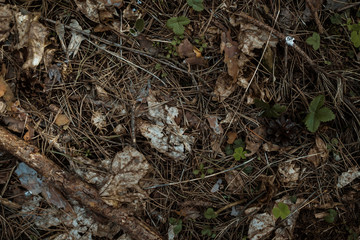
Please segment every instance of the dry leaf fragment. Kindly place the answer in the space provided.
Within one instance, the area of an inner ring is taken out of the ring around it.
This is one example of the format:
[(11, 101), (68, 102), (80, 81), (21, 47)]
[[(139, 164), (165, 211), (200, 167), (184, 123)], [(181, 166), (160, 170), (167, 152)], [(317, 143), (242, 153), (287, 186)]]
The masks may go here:
[(235, 132), (228, 132), (227, 135), (228, 138), (227, 143), (229, 144), (233, 144), (234, 142), (237, 138), (237, 133)]
[(13, 19), (13, 13), (9, 5), (4, 5), (6, 6), (0, 6), (0, 23), (1, 21), (0, 28), (0, 42), (5, 41), (8, 37), (10, 33), (11, 28), (11, 24), (14, 20)]
[(249, 225), (248, 236), (250, 240), (258, 240), (266, 238), (273, 231), (275, 227), (275, 219), (270, 214), (266, 213), (261, 213), (263, 214), (258, 214), (254, 216)]
[[(117, 153), (115, 156), (111, 166), (111, 174), (112, 174), (106, 184), (99, 191), (102, 198), (106, 203), (112, 206), (117, 207), (122, 203), (126, 202), (131, 203), (135, 205), (143, 198), (147, 197), (147, 194), (142, 190), (138, 184), (140, 180), (145, 176), (148, 171), (150, 166), (147, 161), (144, 155), (135, 149), (127, 145), (122, 151)], [(135, 194), (133, 191), (129, 192), (128, 189), (134, 189), (136, 190)]]
[(220, 52), (224, 52), (224, 61), (227, 65), (228, 70), (228, 74), (235, 80), (237, 79), (240, 70), (238, 64), (238, 58), (239, 52), (238, 47), (238, 43), (232, 40), (230, 34), (229, 30), (226, 34), (224, 31), (221, 35), (221, 39)]
[(234, 92), (237, 86), (236, 82), (227, 74), (225, 73), (221, 73), (217, 79), (214, 91), (214, 95), (215, 95), (212, 99), (212, 100), (220, 102), (222, 102)]
[(299, 178), (300, 171), (300, 167), (296, 167), (296, 164), (291, 162), (286, 162), (279, 164), (278, 170), (280, 174), (280, 181), (286, 183), (292, 182), (296, 182)]
[(203, 66), (207, 64), (207, 61), (201, 56), (201, 52), (192, 45), (188, 39), (184, 39), (177, 48), (177, 51), (180, 57), (182, 58), (186, 58), (185, 61), (187, 63), (191, 65), (201, 65)]
[(22, 133), (24, 131), (25, 127), (25, 122), (20, 120), (18, 120), (12, 117), (3, 117), (3, 120), (4, 122), (7, 126), (7, 128), (13, 131), (18, 133)]
[(250, 132), (247, 136), (245, 141), (246, 145), (246, 149), (250, 151), (250, 153), (246, 154), (247, 157), (250, 156), (254, 155), (259, 149), (262, 144), (266, 134), (266, 129), (264, 126), (260, 126)]
[(316, 144), (317, 145), (310, 149), (308, 155), (307, 160), (311, 162), (316, 167), (318, 167), (321, 162), (325, 162), (328, 158), (329, 154), (329, 150), (328, 150), (325, 142), (318, 136), (316, 136), (315, 142)]
[[(81, 43), (84, 39), (85, 39), (83, 35), (73, 30), (71, 31), (72, 37), (69, 44), (67, 48), (67, 56), (70, 57), (75, 57), (75, 56), (79, 50)], [(79, 23), (74, 19), (72, 19), (70, 25), (72, 27), (79, 30), (83, 30), (82, 29)], [(90, 32), (89, 30), (85, 30), (85, 32)]]
[(106, 116), (100, 112), (96, 111), (98, 112), (94, 112), (91, 118), (91, 120), (92, 124), (96, 126), (98, 129), (102, 129), (106, 127), (107, 123), (106, 118)]
[(360, 172), (357, 167), (355, 167), (350, 169), (346, 172), (344, 172), (338, 177), (338, 181), (337, 186), (338, 188), (342, 188), (349, 184), (358, 177), (360, 177)]
[(59, 126), (63, 126), (69, 124), (70, 121), (69, 121), (68, 117), (64, 114), (58, 114), (55, 120), (55, 124)]
[(26, 35), (27, 41), (27, 49), (28, 55), (27, 59), (23, 65), (22, 67), (23, 69), (34, 68), (39, 65), (43, 57), (46, 43), (46, 38), (48, 34), (47, 28), (42, 24), (38, 22), (38, 18), (37, 16), (33, 16), (33, 18), (27, 23), (25, 24), (30, 24), (30, 25), (27, 36)]
[(75, 0), (75, 2), (78, 8), (86, 17), (95, 22), (99, 23), (99, 9), (104, 9), (104, 6), (100, 5), (102, 4), (97, 1), (93, 0)]
[(223, 129), (221, 125), (220, 125), (218, 121), (218, 117), (216, 116), (208, 116), (207, 119), (211, 128), (212, 128), (216, 135), (217, 133), (218, 135), (222, 134), (224, 130)]
[(245, 185), (245, 183), (243, 179), (244, 175), (243, 177), (241, 174), (242, 173), (236, 170), (232, 170), (225, 173), (225, 179), (227, 183), (227, 188), (225, 188), (235, 194), (237, 193), (241, 193), (242, 192)]

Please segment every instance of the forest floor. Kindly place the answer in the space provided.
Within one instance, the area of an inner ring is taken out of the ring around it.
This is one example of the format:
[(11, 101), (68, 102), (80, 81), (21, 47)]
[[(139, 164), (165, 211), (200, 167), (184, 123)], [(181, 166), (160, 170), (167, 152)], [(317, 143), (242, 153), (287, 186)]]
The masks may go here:
[[(0, 239), (280, 239), (359, 239), (360, 231), (360, 126), (360, 5), (358, 1), (312, 0), (285, 1), (185, 0), (137, 0), (0, 0), (0, 129), (0, 230)], [(16, 150), (16, 143), (26, 147)], [(30, 158), (36, 153), (40, 158)]]

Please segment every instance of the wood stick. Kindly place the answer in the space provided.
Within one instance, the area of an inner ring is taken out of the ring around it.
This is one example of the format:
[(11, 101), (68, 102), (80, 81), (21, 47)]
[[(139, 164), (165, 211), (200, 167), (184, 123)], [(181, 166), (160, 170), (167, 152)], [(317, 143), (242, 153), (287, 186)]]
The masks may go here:
[(106, 204), (101, 198), (96, 189), (80, 179), (80, 178), (62, 169), (56, 164), (41, 153), (37, 147), (28, 143), (11, 133), (5, 128), (0, 126), (0, 148), (10, 153), (42, 175), (49, 184), (51, 184), (95, 213), (111, 221), (119, 224), (125, 232), (127, 232), (133, 239), (144, 240), (142, 239), (155, 240), (161, 240), (162, 238), (159, 234), (146, 224), (130, 214), (128, 210), (123, 208), (114, 208)]

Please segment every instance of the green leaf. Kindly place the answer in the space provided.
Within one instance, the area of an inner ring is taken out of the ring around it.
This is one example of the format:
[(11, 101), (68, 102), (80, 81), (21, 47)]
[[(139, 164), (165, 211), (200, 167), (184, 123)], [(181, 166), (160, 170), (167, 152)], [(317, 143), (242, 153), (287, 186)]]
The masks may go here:
[(193, 174), (196, 175), (198, 175), (200, 171), (201, 170), (195, 169), (197, 170), (193, 170)]
[(324, 217), (324, 220), (329, 223), (333, 223), (334, 222), (337, 215), (337, 212), (333, 209), (329, 209), (329, 213), (328, 215)]
[(225, 151), (226, 155), (232, 155), (234, 153), (233, 149), (230, 144), (227, 144), (225, 147)]
[(276, 207), (275, 205), (272, 211), (273, 214), (275, 218), (277, 218), (281, 217), (282, 220), (286, 218), (290, 213), (290, 209), (289, 209), (288, 205), (285, 204), (281, 202), (279, 202)]
[(351, 34), (351, 40), (355, 48), (356, 46), (356, 48), (360, 47), (360, 32), (358, 31), (352, 31)]
[(254, 102), (256, 107), (259, 108), (260, 108), (265, 111), (269, 109), (270, 109), (270, 105), (267, 103), (259, 99), (255, 99)]
[(309, 131), (315, 133), (318, 128), (320, 124), (320, 121), (319, 120), (315, 118), (315, 112), (311, 112), (309, 113), (308, 113), (305, 119), (305, 124), (307, 128)]
[(306, 39), (306, 43), (312, 46), (314, 50), (318, 50), (320, 46), (320, 35), (318, 33), (314, 32), (312, 36)]
[(176, 235), (179, 234), (182, 229), (182, 220), (180, 219), (173, 218), (169, 218), (169, 224), (174, 226), (174, 232)]
[(204, 10), (203, 1), (204, 0), (187, 0), (188, 5), (192, 7), (195, 11), (200, 11)]
[(190, 21), (187, 17), (183, 16), (179, 16), (181, 17), (174, 17), (169, 19), (166, 24), (167, 27), (173, 30), (174, 33), (178, 35), (182, 35), (183, 34), (185, 29), (184, 26), (190, 23)]
[(281, 114), (286, 111), (286, 107), (278, 104), (273, 104), (275, 105), (271, 106), (263, 101), (259, 99), (255, 99), (255, 103), (256, 107), (260, 108), (265, 111), (262, 114), (262, 116), (276, 118), (280, 117)]
[(207, 169), (207, 173), (210, 174), (214, 173), (214, 169), (210, 168), (211, 169)]
[(253, 171), (253, 167), (252, 166), (248, 166), (244, 168), (243, 171), (245, 173), (248, 175), (252, 173)]
[(339, 25), (341, 24), (341, 15), (337, 13), (332, 16), (330, 18), (332, 24)]
[(204, 213), (205, 218), (208, 219), (212, 219), (217, 217), (217, 215), (214, 210), (213, 208), (208, 208)]
[(241, 147), (245, 148), (245, 144), (243, 140), (239, 138), (240, 139), (236, 139), (233, 144), (233, 148), (235, 149)]
[(316, 117), (319, 121), (323, 122), (327, 122), (335, 119), (335, 115), (334, 114), (329, 108), (325, 107), (324, 107), (320, 109), (316, 112)]
[(142, 32), (144, 28), (145, 23), (143, 19), (139, 18), (141, 19), (137, 19), (135, 23), (135, 28), (138, 32)]
[(212, 232), (210, 228), (204, 228), (206, 229), (202, 229), (201, 234), (202, 236), (206, 235), (207, 236), (211, 236)]
[(234, 152), (233, 157), (236, 159), (234, 160), (246, 159), (246, 158), (245, 154), (248, 152), (244, 151), (244, 148), (243, 147), (239, 147), (235, 149), (235, 154)]
[(322, 107), (324, 104), (325, 99), (324, 95), (320, 95), (313, 99), (309, 107), (309, 112), (306, 117), (305, 120), (305, 124), (307, 128), (310, 132), (316, 132), (321, 122), (326, 122), (335, 119), (335, 115), (334, 114), (330, 109), (326, 107)]
[(324, 105), (325, 97), (324, 95), (320, 95), (316, 97), (315, 97), (310, 104), (309, 108), (310, 112), (315, 112), (319, 109)]

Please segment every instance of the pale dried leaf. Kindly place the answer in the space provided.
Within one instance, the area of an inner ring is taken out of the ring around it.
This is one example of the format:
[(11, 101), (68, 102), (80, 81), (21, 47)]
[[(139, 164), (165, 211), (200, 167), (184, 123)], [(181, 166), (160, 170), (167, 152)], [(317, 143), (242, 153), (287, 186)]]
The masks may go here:
[(68, 117), (64, 114), (58, 114), (55, 120), (55, 124), (59, 126), (63, 126), (69, 124), (70, 121), (69, 121)]
[(124, 135), (127, 131), (123, 124), (119, 124), (114, 128), (114, 132), (118, 135)]
[(34, 17), (27, 24), (31, 23), (29, 28), (28, 33), (25, 38), (27, 41), (27, 50), (28, 54), (27, 59), (23, 65), (22, 67), (23, 69), (34, 68), (39, 65), (43, 57), (46, 44), (46, 38), (48, 34), (47, 28), (42, 24), (38, 22), (38, 17)]
[(105, 115), (100, 112), (94, 112), (91, 118), (91, 120), (92, 124), (98, 128), (98, 129), (102, 129), (106, 127), (107, 123), (106, 119), (106, 115)]
[[(68, 57), (75, 57), (78, 52), (82, 41), (85, 39), (83, 35), (73, 30), (72, 32), (71, 30), (72, 37), (69, 44), (67, 48), (67, 53)], [(72, 27), (79, 30), (82, 30), (81, 26), (79, 24), (75, 19), (72, 19), (70, 25)], [(90, 32), (89, 30), (85, 30), (85, 32)]]
[(236, 170), (232, 170), (225, 173), (225, 179), (227, 183), (227, 185), (226, 189), (232, 192), (233, 193), (241, 193), (245, 185), (245, 183), (243, 179), (243, 177), (240, 172)]
[(107, 93), (105, 89), (98, 85), (95, 86), (95, 87), (97, 95), (98, 98), (103, 101), (106, 102), (110, 100), (109, 94)]
[(284, 163), (280, 163), (279, 166), (278, 170), (280, 174), (280, 181), (286, 183), (292, 182), (296, 182), (299, 178), (300, 171), (300, 167), (296, 167), (296, 164), (291, 162), (282, 162)]
[[(122, 151), (117, 153), (112, 163), (111, 170), (111, 174), (112, 174), (106, 184), (99, 191), (102, 198), (106, 203), (112, 206), (116, 207), (125, 202), (132, 203), (135, 205), (139, 203), (139, 201), (148, 195), (140, 188), (138, 184), (140, 180), (145, 176), (148, 171), (150, 166), (147, 161), (144, 155), (135, 149), (127, 145)], [(128, 189), (135, 189), (137, 192), (129, 192)]]
[(5, 102), (1, 101), (0, 102), (0, 114), (2, 114), (6, 112), (6, 107), (7, 107)]
[(215, 133), (216, 134), (220, 135), (223, 134), (224, 131), (221, 125), (218, 121), (218, 117), (216, 116), (208, 116), (207, 119), (209, 123), (210, 127), (211, 128), (212, 128)]
[(350, 169), (346, 172), (344, 172), (338, 177), (338, 181), (337, 186), (338, 188), (342, 188), (349, 184), (354, 180), (360, 176), (360, 172), (357, 167), (355, 167)]
[(12, 22), (14, 21), (13, 12), (10, 8), (10, 6), (8, 5), (3, 5), (5, 6), (0, 6), (0, 23), (1, 21), (0, 28), (0, 42), (2, 42), (6, 40), (10, 34), (11, 27), (10, 27)]
[(271, 143), (272, 142), (267, 142), (263, 144), (263, 149), (268, 152), (279, 151), (281, 149), (279, 145)]
[(99, 23), (99, 10), (103, 10), (104, 9), (104, 5), (98, 1), (94, 0), (75, 0), (75, 2), (78, 8), (86, 17), (95, 22)]
[(18, 120), (12, 117), (3, 117), (3, 120), (4, 122), (7, 126), (7, 128), (15, 132), (22, 133), (24, 131), (25, 127), (25, 122), (20, 120)]
[(65, 33), (65, 28), (64, 24), (60, 23), (57, 21), (55, 26), (55, 30), (59, 38), (59, 40), (64, 52), (66, 53), (67, 52), (67, 48), (65, 42), (65, 37), (64, 39)]
[(227, 74), (220, 74), (218, 78), (217, 79), (215, 87), (213, 94), (215, 95), (212, 99), (212, 100), (220, 102), (222, 102), (234, 92), (237, 86), (236, 82), (234, 82), (232, 78)]
[(20, 49), (24, 47), (28, 46), (29, 37), (28, 35), (30, 26), (31, 16), (30, 14), (22, 14), (21, 12), (17, 12), (15, 13), (16, 27), (17, 29), (19, 42), (18, 43), (16, 46), (17, 49)]
[(219, 190), (222, 183), (222, 179), (218, 179), (217, 181), (213, 186), (211, 190), (212, 193), (214, 193), (218, 191)]
[(263, 214), (258, 214), (253, 217), (249, 225), (248, 236), (249, 240), (257, 240), (262, 239), (268, 236), (275, 228), (275, 221), (273, 217), (270, 214), (266, 213), (261, 213)]

